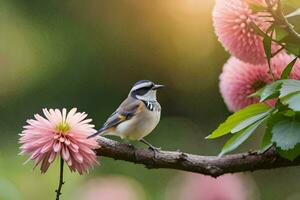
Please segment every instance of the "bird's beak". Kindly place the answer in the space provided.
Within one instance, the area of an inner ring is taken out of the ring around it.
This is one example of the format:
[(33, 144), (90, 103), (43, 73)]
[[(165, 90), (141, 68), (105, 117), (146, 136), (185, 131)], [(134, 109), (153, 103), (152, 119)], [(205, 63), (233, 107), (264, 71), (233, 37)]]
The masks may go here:
[(152, 89), (155, 90), (159, 89), (160, 88), (164, 87), (164, 85), (156, 84), (155, 84)]

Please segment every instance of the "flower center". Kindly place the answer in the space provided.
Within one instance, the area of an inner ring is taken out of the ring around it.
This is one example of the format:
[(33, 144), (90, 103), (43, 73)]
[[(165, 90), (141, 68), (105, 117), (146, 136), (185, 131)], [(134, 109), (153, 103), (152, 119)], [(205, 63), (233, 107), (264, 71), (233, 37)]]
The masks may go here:
[(263, 81), (259, 80), (257, 81), (252, 84), (252, 88), (256, 91), (260, 89), (266, 85), (267, 84)]
[(70, 128), (69, 124), (65, 122), (62, 122), (58, 124), (55, 128), (59, 133), (66, 134), (70, 129)]

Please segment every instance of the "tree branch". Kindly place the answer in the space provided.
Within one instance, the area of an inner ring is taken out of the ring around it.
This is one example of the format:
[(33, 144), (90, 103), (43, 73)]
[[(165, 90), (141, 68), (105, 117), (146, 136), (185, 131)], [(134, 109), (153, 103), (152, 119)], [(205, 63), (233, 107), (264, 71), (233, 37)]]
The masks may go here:
[(148, 169), (159, 168), (167, 168), (193, 172), (216, 177), (228, 173), (232, 173), (276, 168), (300, 165), (300, 158), (293, 161), (286, 160), (278, 155), (274, 149), (270, 149), (264, 153), (252, 152), (230, 155), (221, 157), (213, 156), (203, 156), (184, 153), (182, 152), (162, 151), (154, 153), (151, 149), (135, 149), (132, 145), (124, 144), (102, 137), (97, 141), (101, 147), (97, 151), (97, 155), (108, 157), (118, 160), (122, 160), (145, 165)]

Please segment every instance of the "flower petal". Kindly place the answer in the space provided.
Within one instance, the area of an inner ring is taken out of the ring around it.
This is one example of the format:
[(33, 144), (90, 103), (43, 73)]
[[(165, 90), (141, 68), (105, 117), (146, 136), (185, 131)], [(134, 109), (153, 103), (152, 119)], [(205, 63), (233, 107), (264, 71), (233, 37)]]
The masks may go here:
[(55, 144), (54, 142), (53, 148), (54, 152), (59, 152), (61, 149), (61, 143), (60, 142), (56, 142)]
[(64, 146), (62, 149), (61, 154), (62, 152), (62, 157), (65, 161), (69, 160), (70, 156), (70, 154), (68, 148)]
[(55, 159), (57, 154), (55, 154), (57, 153), (53, 151), (52, 153), (51, 151), (51, 154), (48, 160), (49, 163), (52, 163)]

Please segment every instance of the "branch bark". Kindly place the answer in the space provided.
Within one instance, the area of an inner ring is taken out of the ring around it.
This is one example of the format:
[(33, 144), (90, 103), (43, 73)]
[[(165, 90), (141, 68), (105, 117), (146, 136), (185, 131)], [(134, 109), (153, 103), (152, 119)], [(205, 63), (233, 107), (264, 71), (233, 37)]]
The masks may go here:
[(254, 152), (250, 152), (219, 157), (215, 156), (205, 156), (197, 155), (176, 151), (160, 151), (155, 153), (149, 149), (136, 149), (130, 145), (121, 143), (102, 137), (98, 141), (100, 147), (97, 151), (97, 155), (108, 157), (118, 160), (122, 160), (145, 165), (148, 169), (159, 168), (163, 168), (174, 169), (198, 173), (215, 177), (228, 173), (232, 173), (258, 170), (265, 169), (272, 169), (276, 168), (300, 165), (300, 158), (293, 161), (286, 160), (278, 155), (274, 149), (270, 149), (264, 153)]

